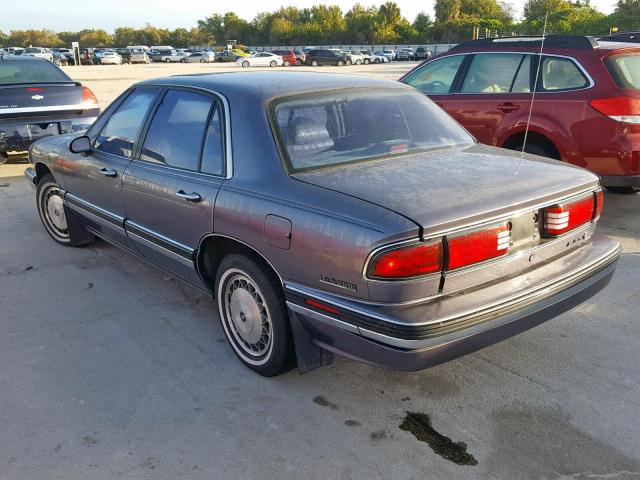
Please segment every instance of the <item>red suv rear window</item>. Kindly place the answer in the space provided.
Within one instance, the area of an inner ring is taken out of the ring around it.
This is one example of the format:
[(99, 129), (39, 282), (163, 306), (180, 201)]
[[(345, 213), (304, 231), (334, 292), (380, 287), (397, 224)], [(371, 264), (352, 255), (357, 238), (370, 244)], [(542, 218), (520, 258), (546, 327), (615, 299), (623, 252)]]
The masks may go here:
[(631, 89), (640, 90), (640, 54), (626, 54), (622, 55), (616, 55), (605, 58), (605, 64), (612, 77), (618, 86), (625, 89)]

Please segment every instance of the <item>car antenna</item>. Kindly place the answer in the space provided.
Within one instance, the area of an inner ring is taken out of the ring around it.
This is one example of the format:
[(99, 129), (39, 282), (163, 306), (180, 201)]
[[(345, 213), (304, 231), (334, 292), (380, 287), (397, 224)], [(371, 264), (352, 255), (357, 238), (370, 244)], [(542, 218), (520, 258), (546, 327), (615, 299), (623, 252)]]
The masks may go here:
[(540, 70), (542, 63), (542, 57), (547, 28), (548, 14), (548, 10), (545, 15), (545, 19), (543, 29), (543, 33), (541, 42), (540, 55), (536, 69), (534, 84), (532, 94), (525, 131), (521, 153), (520, 157), (520, 161), (516, 170), (514, 176), (518, 174), (519, 169), (524, 158), (525, 151), (530, 125), (537, 87), (540, 74)]

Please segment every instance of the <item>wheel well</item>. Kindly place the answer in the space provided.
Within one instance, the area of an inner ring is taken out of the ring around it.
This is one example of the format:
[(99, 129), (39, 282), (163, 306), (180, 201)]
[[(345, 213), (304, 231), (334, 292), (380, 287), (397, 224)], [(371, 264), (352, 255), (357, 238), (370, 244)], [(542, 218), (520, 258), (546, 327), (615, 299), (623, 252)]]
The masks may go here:
[(42, 163), (39, 162), (35, 164), (35, 169), (37, 181), (38, 181), (46, 175), (49, 174), (53, 175), (51, 171), (47, 166)]
[[(527, 143), (531, 143), (542, 146), (552, 154), (552, 158), (560, 160), (561, 158), (558, 150), (552, 141), (551, 141), (545, 136), (536, 132), (529, 131), (527, 135)], [(503, 148), (510, 149), (514, 149), (520, 146), (524, 142), (525, 132), (523, 131), (513, 135), (504, 143)]]
[(272, 275), (282, 284), (282, 280), (271, 264), (258, 251), (247, 245), (237, 240), (227, 237), (216, 235), (211, 235), (204, 238), (201, 242), (197, 251), (196, 264), (198, 270), (201, 276), (212, 292), (215, 298), (215, 280), (218, 268), (223, 258), (227, 255), (233, 253), (245, 254), (264, 267), (265, 271)]

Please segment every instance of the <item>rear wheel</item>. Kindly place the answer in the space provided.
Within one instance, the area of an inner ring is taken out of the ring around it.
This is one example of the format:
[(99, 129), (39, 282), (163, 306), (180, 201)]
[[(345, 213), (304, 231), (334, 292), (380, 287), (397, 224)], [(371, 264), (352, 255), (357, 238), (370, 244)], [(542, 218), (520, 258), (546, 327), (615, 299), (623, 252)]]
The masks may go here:
[(292, 366), (293, 352), (293, 342), (286, 308), (280, 284), (276, 276), (254, 258), (241, 254), (232, 254), (225, 257), (220, 264), (216, 278), (216, 290), (219, 315), (226, 337), (234, 352), (246, 366), (264, 376), (274, 376), (285, 372)]
[[(548, 146), (533, 142), (528, 142), (523, 150), (528, 153), (545, 157), (557, 159), (557, 154)], [(523, 148), (523, 144), (521, 144), (514, 147), (513, 150), (519, 151), (521, 152)]]
[(242, 67), (244, 68), (248, 68), (250, 65), (251, 64), (247, 61), (243, 61), (242, 63)]
[(58, 243), (67, 246), (74, 244), (83, 244), (92, 243), (94, 239), (93, 235), (83, 232), (82, 238), (83, 242), (73, 242), (72, 232), (83, 228), (79, 225), (72, 225), (76, 220), (66, 215), (63, 198), (59, 186), (51, 174), (46, 174), (38, 183), (36, 197), (37, 208), (39, 216), (48, 234)]
[(355, 61), (356, 66), (357, 65), (361, 65), (362, 63), (362, 61), (358, 59)]
[(273, 59), (270, 63), (270, 67), (272, 67), (272, 68), (277, 66), (277, 62), (274, 60)]
[(295, 63), (296, 66), (300, 66), (302, 65), (302, 61), (299, 59), (297, 59)]
[(169, 63), (171, 61), (170, 58), (166, 58), (165, 61), (165, 63)]
[(200, 58), (200, 63), (206, 63), (206, 61), (203, 57), (201, 60)]
[(628, 187), (604, 187), (608, 190), (614, 193), (619, 194), (627, 194), (625, 195), (634, 194), (640, 192), (640, 187), (636, 186), (630, 186)]
[(337, 62), (337, 66), (343, 66), (344, 64), (345, 63), (341, 60), (338, 60)]
[(318, 66), (318, 62), (315, 60), (314, 59), (311, 63), (311, 64), (313, 67), (317, 67)]

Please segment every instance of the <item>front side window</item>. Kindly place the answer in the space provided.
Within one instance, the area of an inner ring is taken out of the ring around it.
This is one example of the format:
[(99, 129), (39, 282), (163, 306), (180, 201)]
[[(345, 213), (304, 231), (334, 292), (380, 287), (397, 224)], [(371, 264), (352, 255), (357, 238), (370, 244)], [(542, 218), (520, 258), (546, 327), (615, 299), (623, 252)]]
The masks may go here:
[(403, 82), (414, 87), (424, 94), (447, 94), (450, 90), (457, 73), (464, 59), (464, 55), (456, 55), (438, 59), (428, 63), (405, 78)]
[(175, 90), (169, 90), (164, 97), (152, 120), (141, 151), (140, 159), (164, 164), (175, 167), (196, 171), (199, 167), (202, 143), (210, 111), (214, 103), (213, 99), (209, 96), (194, 92)]
[(299, 171), (443, 148), (471, 145), (475, 142), (461, 126), (423, 95), (406, 89), (357, 89), (352, 91), (326, 93), (300, 96), (279, 102), (272, 111), (280, 142), (283, 148), (290, 171)]
[(523, 59), (523, 54), (517, 54), (481, 53), (474, 55), (470, 64), (460, 91), (462, 93), (475, 93), (479, 94), (502, 93), (510, 93), (512, 84)]
[(133, 146), (139, 134), (148, 111), (156, 96), (156, 90), (140, 88), (133, 91), (122, 103), (111, 116), (102, 130), (95, 140), (94, 145), (95, 149), (103, 152), (119, 156), (130, 157), (132, 152)]
[(543, 57), (540, 75), (542, 91), (553, 91), (572, 90), (584, 88), (589, 85), (589, 81), (574, 62), (571, 59), (558, 57)]

